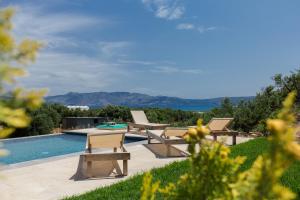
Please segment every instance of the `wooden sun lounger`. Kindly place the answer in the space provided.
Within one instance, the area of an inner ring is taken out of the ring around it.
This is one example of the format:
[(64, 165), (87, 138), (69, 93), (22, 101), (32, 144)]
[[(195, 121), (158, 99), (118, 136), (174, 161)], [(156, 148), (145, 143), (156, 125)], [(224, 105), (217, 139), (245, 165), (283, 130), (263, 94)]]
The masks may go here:
[(169, 124), (165, 124), (151, 123), (133, 123), (130, 122), (128, 123), (130, 127), (131, 126), (135, 128), (146, 129), (163, 129), (169, 126)]
[[(86, 153), (80, 155), (84, 157), (84, 161), (87, 162), (87, 175), (88, 177), (92, 177), (92, 163), (95, 161), (112, 161), (112, 163), (118, 175), (121, 175), (126, 176), (128, 173), (128, 161), (130, 158), (130, 153), (127, 152), (123, 145), (124, 141), (125, 133), (123, 132), (119, 132), (121, 133), (108, 133), (92, 134), (88, 134), (87, 137), (87, 144)], [(114, 149), (112, 153), (103, 153), (99, 152), (99, 153), (92, 152), (93, 150), (98, 148), (110, 148)], [(118, 160), (123, 160), (123, 173), (117, 161)], [(121, 150), (121, 152), (117, 152), (117, 148)]]
[(235, 118), (212, 118), (208, 124), (207, 125), (207, 126), (210, 130), (214, 140), (216, 141), (218, 136), (223, 135), (224, 135), (232, 136), (232, 145), (236, 145), (236, 137), (238, 134), (238, 132), (236, 131), (231, 130), (227, 127), (231, 124), (234, 119)]
[(189, 130), (186, 128), (177, 128), (169, 127), (162, 130), (147, 130), (148, 140), (148, 144), (151, 144), (151, 139), (155, 139), (162, 143), (167, 144), (185, 144), (186, 142), (183, 137), (187, 132)]
[(167, 124), (151, 123), (149, 122), (146, 115), (145, 115), (144, 111), (131, 111), (131, 114), (134, 122), (132, 123), (128, 123), (128, 132), (130, 132), (130, 129), (133, 128), (138, 128), (139, 130), (139, 131), (147, 129), (163, 129), (169, 126), (171, 124)]
[(151, 144), (151, 139), (155, 139), (159, 141), (161, 143), (166, 145), (167, 147), (167, 155), (170, 155), (170, 151), (171, 145), (178, 144), (186, 144), (186, 142), (184, 138), (182, 137), (187, 133), (188, 129), (189, 128), (177, 128), (169, 127), (162, 130), (148, 130), (146, 131), (148, 136), (148, 144)]
[[(210, 131), (210, 135), (212, 135), (214, 141), (217, 141), (217, 137), (223, 135), (232, 136), (232, 145), (236, 145), (236, 138), (239, 132), (237, 131), (230, 130), (228, 127), (230, 124), (234, 119), (235, 118), (212, 118), (206, 126), (208, 127)], [(191, 128), (195, 128), (198, 126), (188, 126)]]

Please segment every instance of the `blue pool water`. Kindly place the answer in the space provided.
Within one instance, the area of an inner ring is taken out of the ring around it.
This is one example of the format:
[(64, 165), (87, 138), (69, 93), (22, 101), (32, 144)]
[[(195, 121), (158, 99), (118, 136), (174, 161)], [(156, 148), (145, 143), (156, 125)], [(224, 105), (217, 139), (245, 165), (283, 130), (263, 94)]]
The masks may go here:
[[(78, 152), (84, 151), (86, 142), (86, 135), (60, 134), (62, 135), (36, 137), (16, 139), (6, 140), (2, 142), (3, 147), (11, 153), (8, 156), (0, 158), (0, 163), (11, 164), (27, 161), (55, 156), (68, 154)], [(125, 137), (125, 143), (135, 142), (141, 140), (140, 138), (131, 138)]]
[(96, 126), (96, 128), (103, 129), (123, 129), (127, 128), (127, 124), (123, 123), (121, 124), (114, 124), (112, 125), (108, 124), (104, 124)]

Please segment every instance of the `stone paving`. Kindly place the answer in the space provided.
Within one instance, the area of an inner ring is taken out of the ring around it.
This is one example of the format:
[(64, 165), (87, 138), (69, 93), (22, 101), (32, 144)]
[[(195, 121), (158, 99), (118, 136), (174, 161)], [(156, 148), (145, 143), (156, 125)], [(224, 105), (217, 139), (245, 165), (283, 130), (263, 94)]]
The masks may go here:
[[(0, 172), (0, 200), (43, 200), (60, 199), (67, 196), (83, 193), (96, 188), (112, 184), (125, 179), (135, 174), (154, 168), (163, 166), (176, 160), (181, 160), (186, 158), (184, 157), (178, 157), (164, 158), (164, 150), (163, 146), (156, 145), (150, 146), (144, 145), (145, 142), (140, 142), (135, 145), (129, 144), (125, 145), (127, 150), (131, 153), (131, 160), (129, 160), (129, 176), (121, 178), (112, 177), (108, 178), (84, 179), (85, 180), (76, 181), (71, 178), (76, 172), (80, 155), (72, 155), (64, 157), (50, 159), (46, 159), (45, 161), (24, 166), (12, 167), (8, 167)], [(242, 138), (238, 137), (236, 142), (240, 143), (249, 140), (249, 138)], [(176, 148), (182, 150), (186, 150), (186, 145), (176, 145)], [(227, 137), (228, 143), (230, 143), (231, 139)], [(174, 153), (178, 153), (180, 151), (174, 151)]]

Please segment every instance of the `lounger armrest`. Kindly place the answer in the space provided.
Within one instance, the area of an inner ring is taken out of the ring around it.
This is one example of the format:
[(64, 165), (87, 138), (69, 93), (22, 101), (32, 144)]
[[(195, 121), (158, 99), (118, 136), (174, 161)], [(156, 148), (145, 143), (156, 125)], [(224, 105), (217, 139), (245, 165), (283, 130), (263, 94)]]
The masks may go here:
[(124, 134), (127, 132), (124, 130), (120, 130), (112, 132), (109, 130), (107, 132), (95, 133), (88, 133), (87, 136), (98, 136), (111, 135), (120, 134)]
[(130, 153), (126, 152), (120, 152), (116, 153), (85, 153), (80, 155), (83, 156), (86, 162), (87, 161), (99, 161), (116, 160), (130, 160)]
[(134, 126), (135, 123), (131, 122), (128, 122), (127, 125), (130, 126)]
[(231, 130), (230, 129), (226, 127), (225, 130), (229, 132), (233, 131)]
[(219, 131), (211, 131), (211, 134), (214, 135), (219, 135), (217, 134), (221, 135), (219, 134), (228, 135), (236, 135), (240, 132), (236, 131), (234, 131), (227, 129), (229, 130)]
[(143, 125), (146, 126), (144, 127), (150, 129), (161, 128), (165, 128), (171, 125), (169, 124), (156, 124), (152, 123), (154, 124), (147, 124)]
[(227, 131), (231, 133), (239, 133), (239, 131), (232, 130), (228, 128), (226, 128), (226, 132)]
[(165, 144), (186, 144), (186, 143), (185, 139), (181, 138), (175, 139), (169, 139), (161, 136), (164, 135), (164, 131), (161, 135), (158, 135), (154, 133), (150, 130), (147, 130), (148, 137), (150, 137), (157, 140), (162, 143)]
[(121, 149), (123, 152), (127, 152), (126, 148), (123, 146), (122, 145)]

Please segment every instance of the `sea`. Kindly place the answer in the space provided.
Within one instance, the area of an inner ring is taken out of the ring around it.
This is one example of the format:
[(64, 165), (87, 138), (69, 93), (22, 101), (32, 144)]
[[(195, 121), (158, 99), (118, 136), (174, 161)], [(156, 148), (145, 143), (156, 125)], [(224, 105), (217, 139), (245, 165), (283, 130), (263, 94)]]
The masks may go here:
[(163, 107), (160, 108), (168, 108), (176, 110), (190, 111), (199, 112), (205, 112), (209, 111), (214, 108), (216, 108), (219, 106), (215, 105), (209, 105), (193, 106), (187, 106), (181, 105), (183, 106), (179, 106)]

